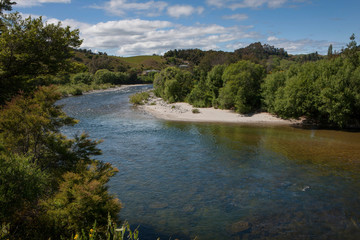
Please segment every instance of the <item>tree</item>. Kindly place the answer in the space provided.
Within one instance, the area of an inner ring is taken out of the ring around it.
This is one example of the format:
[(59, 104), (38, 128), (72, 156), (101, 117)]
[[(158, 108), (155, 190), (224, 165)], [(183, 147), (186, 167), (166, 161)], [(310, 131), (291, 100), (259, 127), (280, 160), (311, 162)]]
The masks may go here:
[(184, 101), (186, 97), (191, 91), (193, 87), (193, 78), (191, 72), (183, 71), (175, 67), (168, 67), (159, 73), (155, 75), (154, 82), (154, 86), (155, 90), (154, 93), (158, 96), (163, 98), (168, 101), (173, 102)]
[(4, 26), (0, 38), (0, 104), (2, 104), (16, 94), (20, 90), (27, 92), (31, 91), (39, 84), (39, 80), (47, 76), (70, 72), (72, 68), (72, 64), (70, 58), (73, 55), (71, 47), (79, 47), (82, 41), (79, 38), (79, 30), (70, 30), (70, 27), (62, 27), (60, 22), (57, 24), (47, 24), (43, 22), (42, 18), (32, 19), (31, 17), (24, 19), (17, 13), (13, 13), (6, 16), (3, 20)]
[(107, 184), (110, 179), (118, 170), (110, 165), (98, 162), (92, 164), (89, 168), (79, 173), (68, 172), (63, 175), (63, 180), (60, 185), (59, 191), (52, 197), (41, 202), (41, 206), (46, 209), (43, 217), (43, 221), (49, 222), (48, 226), (49, 236), (53, 236), (54, 239), (60, 236), (70, 237), (76, 233), (81, 233), (82, 229), (88, 231), (95, 222), (101, 228), (97, 229), (105, 233), (109, 214), (112, 220), (116, 219), (117, 215), (121, 208), (119, 200), (109, 193)]
[(353, 66), (358, 66), (359, 64), (359, 60), (357, 42), (355, 40), (355, 34), (352, 34), (350, 38), (350, 42), (347, 44), (347, 48), (344, 51), (345, 56), (350, 59), (351, 64), (355, 65)]
[(236, 63), (229, 65), (224, 71), (222, 78), (224, 83), (224, 87), (220, 90), (219, 99), (219, 103), (221, 108), (235, 108), (235, 110), (241, 113), (248, 113), (257, 110), (260, 106), (261, 103), (260, 98), (260, 87), (262, 82), (265, 75), (265, 70), (263, 66), (247, 61), (242, 60)]
[[(0, 0), (0, 18), (3, 14), (3, 11), (11, 11), (12, 9), (12, 5), (16, 4), (15, 2), (11, 2), (11, 0)], [(0, 20), (1, 22), (1, 18)]]
[(333, 48), (332, 44), (330, 44), (328, 50), (328, 54), (327, 55), (329, 59), (333, 56)]
[(0, 218), (2, 222), (18, 222), (20, 219), (25, 217), (31, 208), (35, 205), (37, 201), (45, 192), (45, 188), (47, 185), (48, 177), (46, 173), (42, 172), (38, 166), (32, 162), (30, 158), (12, 154), (10, 153), (2, 152), (0, 155)]
[(89, 229), (96, 220), (100, 228), (105, 228), (107, 216), (109, 212), (113, 221), (121, 207), (120, 203), (113, 195), (109, 194), (106, 183), (118, 171), (109, 164), (93, 159), (93, 156), (100, 155), (102, 151), (96, 147), (100, 141), (90, 140), (87, 134), (76, 135), (72, 140), (63, 135), (59, 131), (62, 126), (76, 124), (75, 120), (69, 117), (61, 110), (61, 106), (54, 104), (60, 97), (54, 87), (42, 87), (31, 96), (18, 96), (1, 109), (0, 120), (0, 218), (10, 224), (11, 229), (18, 227), (16, 231), (12, 230), (13, 234), (12, 239), (58, 239), (62, 236), (68, 238), (73, 234), (82, 229)]

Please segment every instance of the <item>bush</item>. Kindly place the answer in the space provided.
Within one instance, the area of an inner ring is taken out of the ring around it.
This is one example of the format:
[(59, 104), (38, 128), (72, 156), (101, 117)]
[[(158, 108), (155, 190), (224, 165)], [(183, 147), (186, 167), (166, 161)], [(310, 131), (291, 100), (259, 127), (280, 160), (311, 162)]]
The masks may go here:
[(78, 73), (74, 75), (73, 75), (71, 79), (71, 83), (74, 84), (78, 84), (83, 83), (81, 84), (86, 84), (90, 85), (93, 81), (94, 80), (94, 76), (92, 74), (88, 73)]
[(136, 93), (130, 96), (130, 102), (135, 105), (144, 105), (144, 103), (148, 100), (150, 96), (149, 92), (139, 92), (141, 93)]
[(95, 83), (99, 84), (108, 83), (115, 84), (117, 80), (117, 75), (114, 73), (106, 69), (101, 69), (97, 71), (96, 70), (95, 77)]
[(75, 88), (75, 90), (74, 88), (72, 92), (71, 90), (71, 95), (75, 96), (79, 96), (82, 95), (82, 90), (79, 88)]

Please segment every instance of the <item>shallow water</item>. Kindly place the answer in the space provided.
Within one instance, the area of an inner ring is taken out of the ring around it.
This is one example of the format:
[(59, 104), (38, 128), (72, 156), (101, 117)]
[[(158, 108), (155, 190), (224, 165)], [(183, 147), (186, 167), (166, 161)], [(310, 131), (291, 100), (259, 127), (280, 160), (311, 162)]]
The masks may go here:
[(140, 225), (141, 239), (156, 239), (157, 235), (164, 239), (195, 239), (276, 239), (360, 239), (360, 133), (323, 130), (307, 130), (290, 127), (275, 127), (242, 125), (169, 122), (157, 119), (130, 105), (128, 99), (130, 94), (151, 87), (141, 86), (110, 92), (97, 93), (62, 99), (59, 103), (65, 105), (64, 110), (71, 116), (81, 121), (75, 127), (62, 129), (64, 133), (70, 136), (75, 133), (85, 131), (93, 138), (105, 140), (99, 147), (104, 151), (100, 159), (111, 163), (121, 171), (110, 181), (110, 189), (124, 203), (120, 216), (134, 226)]

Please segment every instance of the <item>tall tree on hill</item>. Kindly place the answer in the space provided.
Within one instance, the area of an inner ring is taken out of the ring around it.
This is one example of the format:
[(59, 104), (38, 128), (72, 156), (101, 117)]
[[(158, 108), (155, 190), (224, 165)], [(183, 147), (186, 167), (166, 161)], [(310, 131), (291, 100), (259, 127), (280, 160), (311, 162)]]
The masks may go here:
[(332, 44), (330, 44), (328, 50), (328, 54), (327, 55), (329, 59), (332, 57), (333, 53), (333, 48)]

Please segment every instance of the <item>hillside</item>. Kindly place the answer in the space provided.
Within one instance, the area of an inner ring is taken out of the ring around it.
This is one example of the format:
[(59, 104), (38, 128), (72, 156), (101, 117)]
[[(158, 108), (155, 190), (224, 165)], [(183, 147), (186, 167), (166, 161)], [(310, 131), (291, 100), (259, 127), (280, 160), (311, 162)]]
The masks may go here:
[(120, 72), (127, 72), (131, 71), (140, 73), (145, 70), (153, 70), (151, 69), (160, 70), (165, 67), (166, 67), (165, 60), (163, 57), (155, 55), (153, 56), (144, 56), (128, 57), (124, 57), (110, 56), (105, 53), (100, 52), (98, 53), (94, 53), (90, 50), (84, 50), (80, 49), (75, 51), (75, 55), (73, 58), (73, 60), (79, 63), (86, 65), (90, 73), (94, 73), (100, 69), (107, 69), (111, 71)]

